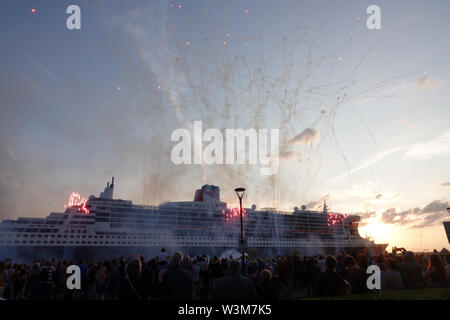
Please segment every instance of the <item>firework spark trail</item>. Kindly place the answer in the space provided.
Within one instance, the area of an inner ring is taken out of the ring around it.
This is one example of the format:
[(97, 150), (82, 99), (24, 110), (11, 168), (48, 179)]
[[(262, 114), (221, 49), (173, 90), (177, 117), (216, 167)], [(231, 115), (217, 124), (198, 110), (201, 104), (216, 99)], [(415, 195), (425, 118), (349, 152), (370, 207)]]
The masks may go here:
[[(377, 94), (381, 90), (417, 73), (411, 73), (393, 77), (364, 86), (356, 75), (375, 46), (374, 41), (352, 65), (352, 50), (360, 24), (354, 22), (349, 35), (343, 35), (343, 41), (336, 52), (315, 40), (314, 34), (318, 29), (300, 24), (275, 40), (280, 41), (280, 58), (273, 59), (264, 48), (273, 45), (263, 32), (255, 34), (229, 34), (232, 26), (230, 14), (224, 11), (225, 22), (215, 26), (206, 21), (209, 16), (217, 12), (215, 6), (208, 6), (201, 14), (174, 17), (169, 8), (154, 10), (145, 2), (139, 3), (135, 7), (145, 6), (156, 20), (149, 30), (146, 16), (123, 14), (134, 19), (128, 23), (130, 30), (140, 30), (142, 36), (135, 38), (135, 48), (139, 53), (140, 66), (131, 65), (131, 69), (143, 69), (148, 83), (155, 79), (162, 88), (155, 93), (166, 98), (149, 97), (147, 104), (154, 109), (162, 110), (161, 114), (151, 113), (151, 123), (165, 123), (167, 128), (173, 127), (173, 114), (179, 127), (186, 127), (196, 119), (203, 119), (204, 127), (233, 128), (266, 128), (270, 125), (278, 127), (273, 121), (279, 121), (281, 144), (286, 145), (287, 140), (306, 128), (317, 129), (320, 133), (321, 139), (313, 145), (305, 146), (302, 152), (302, 163), (298, 163), (299, 169), (304, 169), (310, 179), (296, 192), (302, 199), (314, 183), (321, 166), (321, 159), (311, 161), (327, 140), (332, 142), (350, 172), (351, 168), (334, 126), (337, 113), (351, 102), (362, 97), (380, 98), (390, 96)], [(161, 144), (152, 146), (153, 154), (144, 161), (150, 162), (144, 169), (149, 190), (145, 191), (146, 196), (152, 195), (152, 203), (164, 200), (158, 198), (170, 193), (171, 184), (182, 182), (187, 172), (199, 172), (203, 180), (214, 180), (228, 187), (244, 181), (252, 185), (253, 191), (271, 197), (273, 203), (281, 203), (286, 185), (279, 177), (257, 177), (255, 168), (249, 166), (215, 166), (196, 168), (180, 167), (174, 173), (174, 166), (167, 164), (167, 148)], [(268, 26), (272, 21), (253, 10), (241, 13), (250, 18), (254, 15)], [(353, 109), (378, 148), (375, 137), (359, 111)], [(347, 63), (347, 73), (343, 78), (334, 70), (343, 61)], [(158, 43), (150, 35), (159, 32), (163, 35)], [(311, 123), (305, 123), (313, 111), (316, 115)], [(245, 105), (246, 112), (240, 119), (238, 115)], [(182, 33), (188, 31), (189, 39), (184, 39)], [(321, 82), (321, 74), (326, 74), (325, 81)], [(342, 61), (338, 59), (345, 52)], [(181, 24), (185, 30), (179, 30)]]

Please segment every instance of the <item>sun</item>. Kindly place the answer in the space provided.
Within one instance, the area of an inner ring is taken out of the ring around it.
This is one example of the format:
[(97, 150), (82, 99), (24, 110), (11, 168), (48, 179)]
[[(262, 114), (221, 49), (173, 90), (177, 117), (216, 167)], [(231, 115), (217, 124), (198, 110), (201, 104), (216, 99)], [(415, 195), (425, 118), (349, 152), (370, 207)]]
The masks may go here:
[(392, 232), (393, 226), (389, 224), (385, 224), (380, 221), (374, 220), (376, 221), (372, 221), (368, 222), (364, 227), (361, 228), (362, 235), (363, 234), (367, 233), (367, 236), (372, 238), (378, 243), (384, 242), (388, 242), (392, 239), (393, 235)]

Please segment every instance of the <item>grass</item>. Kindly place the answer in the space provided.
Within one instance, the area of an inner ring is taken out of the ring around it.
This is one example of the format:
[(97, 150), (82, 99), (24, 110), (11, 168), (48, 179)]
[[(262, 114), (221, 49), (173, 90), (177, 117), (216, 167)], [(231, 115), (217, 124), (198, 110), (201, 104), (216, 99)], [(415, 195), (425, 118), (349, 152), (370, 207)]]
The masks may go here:
[(375, 292), (364, 294), (359, 294), (334, 297), (306, 298), (301, 300), (450, 300), (450, 288), (432, 288), (430, 289), (408, 290), (395, 291), (383, 292)]

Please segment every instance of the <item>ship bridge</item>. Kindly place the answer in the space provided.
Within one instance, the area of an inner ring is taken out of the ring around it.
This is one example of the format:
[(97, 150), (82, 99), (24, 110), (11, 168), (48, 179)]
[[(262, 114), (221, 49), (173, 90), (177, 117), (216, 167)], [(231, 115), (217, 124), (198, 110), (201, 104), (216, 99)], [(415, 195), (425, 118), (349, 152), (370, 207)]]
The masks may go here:
[(201, 187), (201, 189), (197, 189), (194, 197), (194, 201), (174, 202), (168, 201), (160, 204), (159, 208), (164, 209), (169, 209), (167, 208), (176, 209), (203, 209), (224, 210), (228, 207), (226, 203), (220, 201), (220, 190), (218, 186), (210, 185), (206, 184)]

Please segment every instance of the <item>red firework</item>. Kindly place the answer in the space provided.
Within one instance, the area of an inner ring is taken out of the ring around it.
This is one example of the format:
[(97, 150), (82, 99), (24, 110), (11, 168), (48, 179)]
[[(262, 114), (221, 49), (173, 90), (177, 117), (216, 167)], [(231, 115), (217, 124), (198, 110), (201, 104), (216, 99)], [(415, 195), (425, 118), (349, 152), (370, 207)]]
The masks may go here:
[(329, 213), (328, 216), (327, 220), (328, 226), (330, 226), (338, 224), (343, 222), (347, 217), (347, 215), (345, 214), (341, 214)]
[(73, 191), (71, 195), (70, 195), (68, 203), (63, 207), (66, 208), (76, 209), (77, 213), (78, 212), (89, 214), (89, 210), (86, 206), (87, 199), (83, 197), (78, 193)]
[[(228, 221), (231, 219), (238, 217), (239, 219), (240, 215), (240, 208), (235, 208), (231, 209), (227, 209), (222, 211), (222, 212), (225, 216), (225, 220)], [(246, 213), (246, 209), (244, 207), (242, 210), (243, 219), (244, 218)]]

